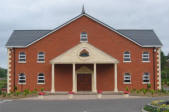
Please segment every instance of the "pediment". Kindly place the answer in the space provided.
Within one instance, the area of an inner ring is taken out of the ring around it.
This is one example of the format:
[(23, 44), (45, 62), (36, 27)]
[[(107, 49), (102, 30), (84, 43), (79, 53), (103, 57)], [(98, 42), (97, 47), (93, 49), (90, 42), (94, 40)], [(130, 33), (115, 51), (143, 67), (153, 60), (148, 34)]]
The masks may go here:
[[(56, 57), (50, 61), (53, 64), (68, 64), (77, 63), (81, 64), (90, 63), (96, 63), (105, 64), (118, 63), (118, 60), (106, 53), (99, 49), (88, 43), (81, 43), (68, 50), (62, 54)], [(86, 55), (85, 54), (84, 54), (81, 56), (80, 52), (81, 53), (83, 53), (87, 52), (86, 53)], [(87, 55), (88, 52), (88, 56), (86, 56)]]

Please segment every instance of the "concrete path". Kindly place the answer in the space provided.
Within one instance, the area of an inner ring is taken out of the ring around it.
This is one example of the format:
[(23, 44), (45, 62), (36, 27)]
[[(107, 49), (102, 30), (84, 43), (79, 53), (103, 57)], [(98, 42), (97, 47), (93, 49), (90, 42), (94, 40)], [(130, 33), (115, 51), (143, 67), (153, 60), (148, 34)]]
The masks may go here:
[(96, 95), (73, 95), (73, 97), (72, 97), (69, 95), (49, 95), (51, 96), (36, 97), (24, 98), (20, 100), (89, 100), (104, 99), (126, 99), (141, 98), (146, 98), (148, 97), (133, 96), (127, 96), (129, 97), (122, 95), (102, 95), (102, 97), (100, 98)]

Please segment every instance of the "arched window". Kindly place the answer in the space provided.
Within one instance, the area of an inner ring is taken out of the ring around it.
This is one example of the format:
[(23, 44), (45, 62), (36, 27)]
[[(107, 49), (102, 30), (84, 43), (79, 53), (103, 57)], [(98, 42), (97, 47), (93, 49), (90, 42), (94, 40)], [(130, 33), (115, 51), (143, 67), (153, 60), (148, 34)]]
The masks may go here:
[(37, 61), (40, 62), (45, 62), (45, 53), (43, 52), (39, 52), (37, 58), (38, 56)]
[(19, 62), (21, 63), (25, 63), (26, 61), (26, 54), (24, 52), (20, 52), (19, 55)]
[(37, 83), (40, 84), (44, 84), (45, 82), (45, 77), (43, 73), (40, 73), (37, 78)]
[(130, 53), (131, 52), (127, 51), (125, 53), (124, 51), (123, 57), (123, 61), (126, 62), (131, 62), (131, 58)]
[(146, 71), (143, 75), (143, 84), (147, 84), (150, 83), (150, 74), (147, 72)]
[(130, 84), (131, 82), (131, 75), (129, 73), (125, 73), (124, 76), (124, 84)]
[(143, 52), (142, 57), (142, 61), (145, 62), (149, 62), (149, 53), (147, 52)]
[(21, 84), (26, 84), (26, 77), (24, 73), (20, 73), (18, 79), (18, 83)]
[(78, 56), (83, 57), (88, 57), (89, 56), (89, 52), (85, 49), (83, 49), (80, 53), (80, 55)]
[(80, 35), (80, 42), (88, 42), (88, 36), (86, 32), (82, 32)]

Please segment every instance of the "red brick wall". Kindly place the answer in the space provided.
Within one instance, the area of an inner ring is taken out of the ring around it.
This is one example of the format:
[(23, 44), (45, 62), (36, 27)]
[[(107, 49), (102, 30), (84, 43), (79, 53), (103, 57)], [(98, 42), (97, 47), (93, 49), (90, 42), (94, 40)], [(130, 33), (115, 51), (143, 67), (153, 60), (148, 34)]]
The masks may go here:
[[(51, 65), (49, 61), (63, 53), (67, 50), (80, 43), (80, 33), (84, 31), (88, 33), (88, 39), (89, 43), (100, 49), (106, 53), (119, 60), (118, 69), (118, 86), (119, 90), (124, 90), (127, 85), (130, 88), (135, 88), (139, 89), (146, 86), (142, 84), (142, 76), (144, 72), (149, 72), (151, 77), (151, 83), (153, 87), (153, 48), (143, 48), (139, 46), (118, 34), (108, 29), (88, 18), (83, 16), (70, 24), (51, 34), (37, 42), (26, 48), (19, 49), (19, 48), (15, 50), (16, 54), (16, 75), (22, 72), (27, 75), (27, 84), (21, 88), (27, 88), (32, 89), (34, 88), (45, 87), (45, 90), (50, 90), (51, 86)], [(111, 70), (108, 66), (104, 67), (102, 72), (100, 64), (98, 67), (98, 71), (101, 72), (98, 76), (98, 81), (99, 89), (110, 90), (114, 87), (107, 87), (107, 84), (113, 84), (109, 78), (112, 76), (108, 75), (113, 73), (113, 69)], [(56, 84), (61, 84), (61, 86), (55, 89), (62, 90), (71, 90), (70, 80), (60, 78), (62, 77), (61, 72), (64, 74), (63, 77), (68, 78), (73, 78), (70, 76), (68, 76), (68, 72), (69, 71), (71, 76), (71, 71), (70, 66), (65, 66), (68, 70), (64, 72), (64, 67), (62, 68), (60, 64), (58, 71), (59, 75), (56, 74)], [(45, 85), (36, 85), (37, 78), (37, 74), (40, 72), (45, 73), (46, 81)], [(123, 75), (126, 71), (132, 74), (132, 84), (129, 85), (123, 84)], [(44, 64), (37, 64), (37, 53), (41, 51), (46, 53), (46, 59)], [(27, 60), (26, 64), (22, 64), (18, 63), (18, 53), (23, 50), (27, 56)], [(123, 51), (130, 51), (131, 55), (131, 63), (123, 63)], [(142, 63), (142, 52), (147, 50), (150, 54), (150, 63)], [(12, 65), (12, 77), (14, 73), (13, 69)], [(106, 80), (110, 81), (106, 83), (102, 83)], [(106, 75), (100, 75), (104, 73), (105, 70)], [(62, 85), (65, 89), (61, 88)]]
[(109, 91), (113, 91), (114, 89), (114, 65), (108, 64), (97, 64), (97, 88), (98, 90)]

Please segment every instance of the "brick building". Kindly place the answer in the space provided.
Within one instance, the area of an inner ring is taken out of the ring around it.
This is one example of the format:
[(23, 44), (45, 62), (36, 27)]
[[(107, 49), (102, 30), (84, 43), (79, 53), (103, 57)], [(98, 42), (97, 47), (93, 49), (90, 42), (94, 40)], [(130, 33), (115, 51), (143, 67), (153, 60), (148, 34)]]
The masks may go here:
[(160, 50), (162, 45), (160, 41), (153, 30), (121, 29), (115, 29), (93, 17), (86, 13), (83, 9), (81, 14), (60, 26), (51, 30), (14, 30), (9, 39), (6, 45), (8, 52), (8, 92), (13, 91), (15, 86), (21, 91), (25, 89), (35, 90), (35, 88), (39, 90), (42, 88), (53, 93), (58, 92), (64, 92), (71, 91), (75, 92), (82, 91), (86, 91), (97, 92), (97, 90), (118, 92), (119, 91), (124, 91), (126, 87), (131, 88), (139, 89), (147, 87), (147, 84), (151, 84), (151, 89), (161, 89), (161, 80), (160, 57)]

